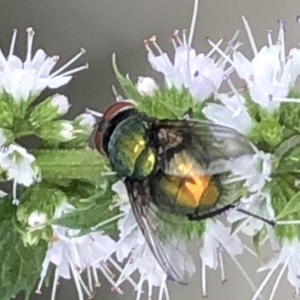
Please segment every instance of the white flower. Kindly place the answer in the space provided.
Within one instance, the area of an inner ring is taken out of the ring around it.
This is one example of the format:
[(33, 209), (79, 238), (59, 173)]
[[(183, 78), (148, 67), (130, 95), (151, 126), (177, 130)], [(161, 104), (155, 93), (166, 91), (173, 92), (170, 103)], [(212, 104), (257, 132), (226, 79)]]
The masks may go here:
[[(238, 207), (248, 212), (263, 218), (267, 220), (274, 220), (275, 214), (271, 202), (271, 198), (268, 192), (259, 192), (254, 194), (247, 198), (243, 197), (240, 200)], [(253, 236), (267, 224), (265, 222), (254, 217), (250, 217), (241, 212), (234, 209), (229, 211), (226, 219), (231, 223), (241, 220), (246, 220), (241, 223), (239, 230), (248, 235)]]
[(230, 228), (225, 226), (221, 221), (215, 220), (206, 220), (206, 229), (203, 238), (203, 246), (200, 250), (200, 256), (204, 265), (215, 270), (219, 264), (219, 256), (221, 252), (226, 251), (232, 256), (242, 254), (243, 250), (243, 245), (241, 240), (235, 235), (230, 235)]
[(47, 217), (46, 213), (41, 212), (37, 211), (35, 211), (31, 213), (28, 218), (28, 224), (30, 227), (34, 227), (39, 226), (47, 222)]
[(282, 265), (282, 267), (273, 286), (270, 297), (267, 299), (272, 300), (274, 297), (280, 282), (286, 270), (287, 270), (287, 278), (290, 283), (295, 289), (295, 297), (299, 296), (300, 282), (300, 243), (297, 237), (296, 239), (290, 240), (285, 239), (283, 242), (282, 248), (280, 252), (275, 254), (275, 257), (270, 261), (266, 263), (260, 268), (258, 269), (258, 273), (266, 270), (270, 270), (260, 286), (257, 290), (255, 294), (252, 298), (252, 300), (256, 300), (263, 289), (266, 285), (273, 274), (280, 265)]
[(268, 35), (269, 45), (264, 47), (259, 51), (257, 50), (249, 25), (245, 18), (243, 19), (255, 57), (250, 61), (240, 52), (235, 52), (233, 56), (233, 63), (239, 77), (246, 81), (252, 100), (264, 108), (271, 112), (279, 107), (281, 102), (287, 100), (285, 98), (294, 84), (297, 77), (300, 73), (299, 58), (300, 60), (300, 53), (299, 49), (292, 49), (287, 59), (286, 60), (284, 33), (285, 31), (284, 24), (281, 20), (277, 41), (274, 45), (272, 41), (271, 30)]
[(228, 180), (228, 182), (233, 181), (231, 182), (245, 180), (244, 186), (247, 187), (250, 192), (254, 192), (261, 191), (265, 184), (271, 180), (270, 176), (272, 171), (272, 167), (271, 154), (265, 153), (262, 151), (255, 150), (257, 152), (253, 155), (244, 155), (230, 162), (229, 163), (231, 172), (233, 178)]
[(202, 287), (203, 295), (207, 297), (206, 278), (206, 267), (216, 270), (220, 263), (222, 282), (226, 282), (225, 274), (224, 270), (223, 259), (222, 253), (226, 251), (243, 275), (250, 285), (253, 290), (255, 290), (255, 286), (251, 281), (249, 277), (241, 265), (235, 257), (235, 256), (243, 253), (244, 246), (242, 242), (236, 234), (231, 234), (231, 227), (225, 227), (223, 223), (220, 221), (212, 219), (208, 219), (206, 222), (206, 227), (205, 232), (203, 238), (203, 245), (199, 252), (200, 256), (202, 260)]
[(13, 180), (17, 183), (26, 186), (30, 186), (34, 182), (38, 180), (40, 175), (38, 170), (34, 164), (35, 160), (34, 156), (28, 153), (26, 149), (16, 144), (11, 144), (9, 147), (2, 151), (0, 151), (0, 165), (3, 170), (7, 172), (8, 180)]
[(65, 139), (67, 141), (73, 139), (75, 137), (74, 134), (74, 128), (72, 124), (66, 121), (61, 123), (61, 129), (59, 133), (61, 137)]
[[(197, 54), (195, 50), (189, 45), (180, 40), (177, 31), (174, 35), (173, 42), (175, 49), (174, 65), (171, 61), (166, 53), (162, 52), (156, 42), (155, 38), (150, 39), (146, 46), (148, 53), (148, 59), (154, 70), (163, 73), (168, 87), (175, 87), (178, 89), (187, 88), (193, 97), (197, 100), (202, 101), (208, 98), (213, 92), (219, 88), (223, 80), (224, 71), (219, 67), (215, 63), (212, 59), (202, 54)], [(160, 50), (160, 55), (156, 56), (150, 47), (150, 43)], [(178, 47), (176, 40), (180, 41)], [(186, 40), (185, 36), (182, 40)]]
[[(179, 36), (179, 30), (175, 31), (171, 39), (173, 45), (175, 50), (174, 62), (171, 61), (167, 53), (162, 51), (156, 42), (156, 37), (154, 36), (145, 42), (146, 49), (148, 50), (148, 59), (153, 69), (163, 74), (168, 87), (175, 87), (178, 89), (187, 88), (191, 94), (196, 100), (201, 101), (206, 99), (215, 91), (219, 88), (223, 80), (224, 70), (223, 71), (224, 66), (222, 62), (216, 64), (210, 56), (215, 52), (211, 51), (207, 56), (201, 53), (197, 54), (195, 50), (191, 47), (195, 27), (198, 9), (198, 1), (196, 0), (194, 7), (193, 15), (191, 23), (189, 37), (184, 30), (182, 40)], [(158, 52), (157, 56), (150, 47), (151, 43)]]
[(136, 85), (136, 87), (139, 93), (143, 96), (153, 96), (157, 90), (159, 88), (153, 78), (149, 77), (138, 77), (138, 81)]
[(237, 130), (241, 133), (245, 135), (249, 134), (253, 126), (253, 122), (245, 106), (245, 100), (243, 96), (239, 94), (233, 95), (235, 96), (230, 97), (226, 94), (219, 94), (218, 97), (222, 104), (208, 103), (206, 107), (202, 110), (206, 118), (214, 122), (214, 123), (229, 127)]
[[(90, 233), (83, 236), (79, 236), (79, 231), (70, 229), (60, 226), (53, 226), (53, 238), (44, 260), (41, 274), (41, 278), (36, 292), (41, 294), (41, 288), (48, 270), (50, 263), (56, 266), (52, 291), (52, 299), (55, 299), (56, 292), (59, 278), (71, 279), (73, 277), (80, 300), (84, 300), (84, 291), (90, 299), (95, 293), (95, 287), (100, 287), (100, 282), (98, 277), (97, 270), (100, 270), (110, 283), (115, 287), (114, 277), (107, 264), (112, 263), (117, 269), (121, 269), (118, 265), (110, 256), (115, 250), (115, 242), (109, 237), (99, 232)], [(54, 213), (56, 218), (75, 209), (72, 205), (65, 203)], [(87, 271), (88, 281), (88, 285), (86, 285), (81, 277), (82, 271)]]
[(63, 95), (57, 94), (51, 99), (51, 104), (56, 110), (57, 108), (57, 112), (59, 115), (63, 115), (67, 113), (70, 107), (70, 105), (67, 97)]
[(40, 94), (41, 91), (48, 87), (54, 89), (62, 86), (68, 83), (72, 78), (72, 74), (87, 68), (87, 66), (80, 67), (64, 72), (63, 71), (79, 58), (85, 51), (84, 49), (67, 63), (51, 74), (50, 73), (56, 64), (59, 58), (58, 56), (48, 57), (43, 49), (38, 49), (34, 55), (32, 53), (33, 38), (35, 33), (32, 28), (28, 28), (27, 31), (28, 35), (27, 42), (27, 51), (26, 58), (24, 62), (18, 57), (14, 55), (14, 51), (17, 34), (17, 30), (14, 31), (9, 53), (6, 59), (1, 50), (0, 51), (0, 63), (1, 67), (0, 76), (0, 86), (9, 94), (10, 94), (15, 101), (27, 101), (30, 97), (34, 97)]
[(116, 255), (117, 259), (121, 264), (126, 259), (128, 259), (126, 264), (119, 278), (116, 283), (117, 287), (126, 280), (137, 270), (140, 272), (140, 280), (135, 289), (137, 293), (136, 299), (139, 300), (142, 292), (143, 283), (148, 281), (149, 291), (148, 299), (151, 298), (153, 287), (160, 287), (161, 300), (164, 294), (168, 296), (167, 281), (167, 276), (158, 264), (146, 242), (142, 233), (139, 229), (136, 221), (130, 209), (126, 216), (119, 221), (120, 238), (116, 247)]
[(87, 128), (88, 130), (92, 130), (94, 127), (96, 123), (96, 120), (94, 116), (89, 113), (84, 113), (79, 116), (80, 119), (79, 126)]

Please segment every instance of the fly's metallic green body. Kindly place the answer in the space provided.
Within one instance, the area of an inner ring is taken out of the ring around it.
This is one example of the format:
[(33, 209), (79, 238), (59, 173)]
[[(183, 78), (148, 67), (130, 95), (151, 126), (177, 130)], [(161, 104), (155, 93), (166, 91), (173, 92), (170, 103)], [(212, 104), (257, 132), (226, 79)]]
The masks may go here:
[(152, 148), (148, 133), (150, 120), (143, 115), (138, 113), (134, 113), (118, 123), (110, 137), (108, 144), (108, 157), (110, 161), (112, 169), (119, 175), (125, 177), (129, 177), (141, 180), (152, 174), (154, 172), (156, 163), (156, 156), (155, 149)]
[(237, 189), (234, 184), (228, 188), (227, 184), (231, 161), (239, 158), (244, 155), (253, 155), (254, 151), (251, 142), (236, 130), (208, 122), (191, 120), (157, 120), (139, 112), (134, 104), (128, 101), (122, 101), (113, 104), (105, 112), (95, 135), (95, 144), (98, 151), (108, 158), (113, 172), (123, 179), (127, 190), (132, 212), (147, 243), (157, 261), (170, 280), (185, 284), (190, 276), (190, 256), (182, 248), (182, 244), (178, 238), (170, 237), (164, 230), (168, 220), (176, 216), (176, 224), (168, 222), (174, 234), (184, 220), (198, 221), (216, 216), (233, 207), (238, 198), (234, 196)]

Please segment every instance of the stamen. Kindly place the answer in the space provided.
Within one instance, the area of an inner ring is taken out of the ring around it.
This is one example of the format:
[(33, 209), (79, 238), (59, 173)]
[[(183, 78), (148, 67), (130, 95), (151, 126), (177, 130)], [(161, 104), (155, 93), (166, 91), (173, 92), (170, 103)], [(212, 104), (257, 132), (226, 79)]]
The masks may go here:
[(273, 300), (274, 297), (279, 284), (281, 279), (282, 279), (282, 277), (288, 265), (290, 258), (291, 257), (288, 257), (283, 266), (279, 274), (278, 275), (278, 276), (273, 287), (269, 300)]
[(78, 295), (79, 299), (80, 300), (84, 300), (83, 294), (81, 288), (79, 280), (78, 281), (78, 276), (79, 276), (72, 263), (70, 257), (69, 258), (69, 263), (71, 270), (73, 274), (74, 280)]
[(208, 298), (206, 283), (206, 266), (203, 262), (202, 264), (202, 298)]
[[(227, 252), (239, 270), (250, 286), (254, 292), (258, 289), (256, 287), (250, 278), (247, 273), (244, 269), (240, 263), (233, 254), (232, 256), (231, 253), (227, 251)], [(259, 295), (259, 298), (262, 299), (262, 297), (263, 296)]]
[(272, 268), (263, 281), (259, 287), (256, 291), (254, 295), (251, 300), (256, 300), (259, 296), (261, 292), (264, 288), (265, 286), (268, 282), (275, 271), (277, 267), (277, 266), (273, 268)]
[(86, 50), (83, 48), (81, 48), (80, 52), (76, 55), (64, 65), (55, 72), (52, 74), (51, 74), (50, 78), (53, 78), (54, 77), (63, 71), (67, 68), (77, 60), (84, 54), (86, 53)]
[(243, 175), (245, 176), (240, 176), (229, 178), (231, 179), (224, 180), (224, 184), (229, 184), (241, 181), (248, 179), (252, 177), (252, 175)]
[(214, 48), (215, 48), (216, 51), (223, 57), (225, 61), (230, 63), (230, 64), (236, 68), (235, 65), (235, 64), (231, 58), (225, 53), (214, 43), (213, 42), (208, 36), (206, 39), (206, 41)]
[(222, 39), (221, 39), (217, 42), (216, 46), (211, 49), (206, 56), (207, 58), (211, 56), (216, 50), (216, 47), (218, 47), (223, 43), (224, 39), (223, 37)]
[(116, 284), (115, 282), (111, 277), (101, 265), (100, 263), (99, 266), (99, 267), (101, 271), (105, 277), (109, 282), (112, 286), (116, 287), (116, 289), (114, 290), (121, 295), (123, 295), (123, 291), (119, 288), (115, 286), (117, 285)]
[(244, 16), (242, 16), (242, 19), (248, 36), (250, 44), (254, 54), (254, 56), (256, 56), (258, 52), (257, 49), (254, 39), (253, 35), (248, 22)]
[(92, 280), (91, 273), (91, 267), (88, 267), (87, 270), (88, 283), (89, 289), (92, 293), (93, 290)]
[(153, 35), (149, 40), (154, 46), (156, 48), (160, 55), (163, 55), (163, 52), (159, 45), (158, 45), (156, 41), (157, 39), (155, 35)]
[(100, 263), (104, 269), (105, 269), (108, 274), (112, 279), (115, 278), (116, 275), (113, 273), (107, 264), (108, 263), (103, 262), (101, 263), (100, 261)]
[(144, 41), (144, 45), (147, 51), (154, 55), (155, 55), (153, 51), (152, 50), (149, 45), (150, 45), (151, 41), (149, 39), (145, 39)]
[(13, 29), (13, 33), (11, 42), (10, 47), (9, 53), (8, 57), (11, 57), (13, 55), (16, 41), (17, 34), (18, 30), (17, 29)]
[(163, 296), (164, 289), (163, 284), (164, 286), (164, 281), (160, 287), (159, 293), (158, 300), (162, 300)]
[(57, 266), (56, 268), (53, 282), (51, 297), (51, 300), (55, 300), (58, 283), (59, 277), (59, 271)]
[(178, 49), (177, 48), (176, 40), (175, 39), (173, 35), (170, 37), (170, 40), (173, 46), (174, 50)]
[(101, 284), (98, 277), (97, 270), (95, 266), (92, 266), (92, 270), (95, 282), (95, 286), (96, 288), (100, 288), (101, 286)]
[(165, 277), (163, 287), (165, 292), (166, 300), (170, 300), (170, 297), (169, 292), (167, 286), (166, 279)]
[(28, 27), (30, 28), (27, 28), (26, 33), (27, 31), (27, 50), (26, 61), (29, 62), (31, 61), (32, 57), (32, 50), (33, 38), (35, 34), (35, 33), (32, 27)]
[(79, 282), (83, 288), (85, 292), (89, 298), (90, 299), (92, 298), (92, 294), (90, 290), (89, 292), (89, 290), (85, 284), (79, 273), (78, 274), (78, 278)]
[(189, 32), (190, 32), (188, 41), (188, 45), (191, 46), (195, 29), (197, 19), (199, 4), (199, 0), (195, 0), (194, 3), (193, 12), (190, 28)]
[(152, 298), (153, 287), (152, 282), (152, 278), (150, 273), (148, 280), (148, 300), (151, 300)]
[(179, 36), (179, 30), (175, 30), (173, 33), (173, 34), (175, 38), (181, 47), (182, 45), (183, 47), (183, 42), (181, 40)]
[[(121, 285), (133, 272), (133, 271), (128, 275), (127, 276), (125, 275), (128, 268), (129, 269), (131, 266), (131, 261), (129, 258), (128, 260), (124, 267), (122, 272), (121, 272), (120, 276), (117, 281), (115, 285), (116, 287)], [(137, 288), (137, 284), (135, 284), (135, 288)]]
[[(73, 74), (77, 73), (83, 70), (89, 69), (89, 63), (86, 63), (85, 65), (75, 68), (64, 73), (59, 76), (69, 76)], [(52, 76), (53, 75), (49, 76), (52, 77)]]
[(187, 30), (185, 29), (183, 29), (183, 44), (184, 46), (188, 46), (187, 41)]
[(285, 33), (284, 22), (285, 21), (279, 20), (279, 27), (280, 25), (278, 37), (278, 42), (281, 47), (280, 56), (281, 62), (285, 62)]
[(12, 204), (17, 206), (21, 203), (20, 202), (17, 198), (17, 182), (14, 178), (13, 185), (13, 192), (12, 190), (13, 197)]
[(85, 110), (85, 114), (86, 113), (92, 114), (91, 115), (96, 117), (101, 118), (103, 117), (103, 113), (95, 111), (96, 110), (92, 110), (88, 108), (86, 108)]
[(220, 252), (218, 252), (219, 261), (220, 265), (221, 276), (222, 284), (224, 284), (228, 281), (227, 280), (225, 277), (225, 272), (223, 260), (222, 253)]
[(224, 71), (224, 73), (227, 77), (228, 76), (233, 72), (235, 71), (235, 68), (232, 66), (229, 67), (229, 68)]
[(57, 62), (59, 60), (59, 56), (57, 55), (54, 56), (49, 59), (50, 58), (45, 59), (44, 63), (42, 65), (38, 71), (37, 76), (40, 77), (45, 69), (47, 65), (48, 66), (51, 62), (50, 59), (52, 59), (52, 63), (54, 63), (52, 67), (54, 67), (54, 66)]
[[(239, 42), (235, 43), (236, 40), (238, 36), (239, 32), (240, 31), (236, 31), (234, 35), (231, 40), (227, 43), (227, 46), (224, 51), (224, 54), (229, 55), (229, 53), (236, 51), (236, 50), (243, 44)], [(226, 60), (221, 56), (216, 63), (216, 66), (219, 66), (224, 65), (223, 68), (225, 67)]]
[(273, 46), (272, 35), (272, 31), (270, 28), (268, 31), (268, 35), (267, 35), (269, 47)]
[[(112, 258), (109, 258), (108, 260), (117, 270), (117, 272), (118, 270), (121, 274), (123, 270), (122, 269)], [(138, 286), (137, 285), (134, 281), (129, 275), (127, 278), (127, 281), (134, 287)]]
[(47, 260), (44, 260), (42, 268), (42, 271), (40, 276), (40, 280), (38, 284), (37, 288), (35, 292), (37, 294), (42, 294), (41, 290), (42, 288), (42, 286), (44, 282), (44, 280), (47, 274), (47, 272), (49, 265), (50, 262), (49, 259), (45, 259)]
[(244, 249), (245, 249), (252, 255), (257, 258), (258, 256), (253, 250), (246, 245), (243, 245)]
[(142, 287), (144, 280), (144, 274), (141, 274), (140, 280), (137, 287), (138, 288), (137, 293), (137, 295), (136, 300), (140, 300), (142, 292), (144, 291), (142, 291)]

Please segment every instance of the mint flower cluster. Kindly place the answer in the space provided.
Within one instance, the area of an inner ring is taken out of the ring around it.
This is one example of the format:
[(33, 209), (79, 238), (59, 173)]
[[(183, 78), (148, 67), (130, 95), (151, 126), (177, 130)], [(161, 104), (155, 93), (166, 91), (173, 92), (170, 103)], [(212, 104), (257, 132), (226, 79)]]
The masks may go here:
[[(88, 109), (73, 120), (63, 119), (71, 107), (68, 97), (61, 94), (52, 94), (45, 98), (42, 91), (56, 89), (69, 83), (75, 73), (87, 69), (87, 65), (70, 68), (84, 53), (84, 48), (65, 64), (55, 69), (59, 56), (49, 57), (43, 49), (33, 50), (34, 29), (27, 28), (27, 54), (22, 59), (15, 55), (17, 31), (13, 32), (11, 44), (7, 56), (0, 50), (0, 252), (2, 258), (0, 277), (0, 299), (7, 300), (24, 290), (27, 300), (33, 291), (41, 293), (45, 282), (51, 278), (51, 299), (55, 299), (60, 278), (73, 279), (79, 300), (94, 297), (103, 280), (110, 282), (112, 291), (121, 294), (123, 283), (128, 282), (134, 291), (136, 300), (153, 298), (153, 290), (158, 289), (158, 300), (170, 299), (167, 276), (156, 261), (135, 219), (124, 184), (111, 169), (107, 160), (96, 151), (90, 141), (102, 113)], [(253, 291), (252, 300), (256, 300), (275, 271), (281, 268), (268, 299), (273, 300), (280, 282), (287, 270), (287, 279), (298, 296), (300, 285), (300, 179), (299, 175), (300, 165), (300, 93), (295, 85), (300, 72), (300, 50), (297, 46), (287, 51), (285, 44), (285, 23), (278, 21), (278, 32), (267, 31), (266, 45), (258, 49), (248, 21), (241, 17), (254, 55), (249, 60), (243, 53), (243, 45), (236, 33), (229, 41), (206, 39), (212, 49), (205, 55), (192, 47), (199, 2), (195, 0), (190, 30), (173, 31), (170, 41), (174, 48), (174, 56), (170, 57), (159, 45), (154, 35), (144, 42), (148, 61), (153, 69), (164, 76), (164, 83), (161, 87), (154, 78), (141, 76), (134, 80), (121, 74), (113, 54), (113, 66), (120, 90), (113, 86), (112, 92), (116, 101), (133, 101), (140, 111), (158, 119), (182, 119), (190, 109), (195, 120), (208, 121), (234, 129), (246, 136), (253, 146), (254, 154), (242, 156), (231, 162), (227, 184), (235, 184), (239, 198), (235, 208), (221, 215), (200, 222), (182, 221), (183, 235), (172, 235), (172, 241), (185, 253), (191, 240), (201, 241), (198, 258), (190, 256), (186, 268), (190, 274), (196, 273), (196, 259), (202, 260), (201, 287), (203, 296), (208, 296), (206, 269), (221, 269), (221, 282), (226, 282), (223, 255), (227, 253)], [(268, 272), (260, 286), (255, 286), (247, 272), (238, 260), (239, 256), (246, 253), (254, 256), (262, 263), (259, 272)], [(262, 261), (260, 249), (270, 243), (274, 256), (268, 261)], [(26, 137), (34, 137), (37, 147), (33, 150), (26, 146)], [(242, 242), (242, 234), (252, 239), (252, 249)], [(231, 78), (236, 75), (245, 83), (237, 87)], [(135, 271), (140, 275), (137, 281), (132, 278)], [(262, 219), (276, 222), (275, 227)]]

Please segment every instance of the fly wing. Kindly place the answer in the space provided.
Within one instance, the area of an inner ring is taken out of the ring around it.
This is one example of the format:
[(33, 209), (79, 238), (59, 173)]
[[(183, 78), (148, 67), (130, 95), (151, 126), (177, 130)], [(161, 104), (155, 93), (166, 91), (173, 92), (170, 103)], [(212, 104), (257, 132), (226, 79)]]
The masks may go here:
[(169, 280), (182, 284), (187, 284), (189, 278), (195, 271), (193, 260), (187, 252), (185, 248), (185, 243), (181, 240), (179, 236), (169, 236), (164, 230), (163, 223), (168, 221), (159, 219), (157, 207), (153, 203), (149, 187), (148, 181), (138, 181), (130, 179), (126, 179), (125, 181), (133, 213), (149, 247), (161, 268), (166, 274)]
[(249, 139), (234, 129), (204, 121), (172, 120), (159, 120), (154, 123), (153, 130), (155, 134), (160, 161), (160, 169), (167, 174), (176, 175), (185, 175), (179, 167), (185, 165), (187, 174), (189, 173), (188, 166), (192, 166), (195, 172), (199, 172), (199, 175), (210, 174), (221, 174), (230, 170), (230, 164), (236, 159), (246, 155), (252, 155), (255, 153), (254, 148)]

